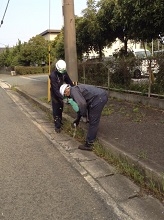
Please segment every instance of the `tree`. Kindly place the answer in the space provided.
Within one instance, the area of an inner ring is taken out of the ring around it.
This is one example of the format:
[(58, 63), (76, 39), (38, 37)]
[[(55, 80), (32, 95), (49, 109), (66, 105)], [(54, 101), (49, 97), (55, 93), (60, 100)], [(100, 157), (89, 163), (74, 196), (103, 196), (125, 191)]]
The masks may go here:
[(19, 65), (24, 66), (30, 66), (31, 62), (31, 51), (29, 46), (28, 43), (24, 43), (22, 46), (20, 53), (19, 61)]
[(52, 47), (54, 51), (54, 57), (57, 59), (65, 59), (64, 43), (64, 29), (62, 28), (61, 32), (60, 32), (52, 43)]
[(114, 12), (115, 16), (114, 21), (116, 27), (123, 27), (122, 37), (120, 34), (119, 38), (129, 40), (127, 39), (138, 41), (144, 41), (151, 42), (153, 38), (154, 39), (158, 38), (159, 34), (160, 33), (164, 31), (163, 22), (164, 24), (163, 10), (164, 12), (164, 4), (162, 4), (162, 0), (129, 0), (115, 0), (115, 8)]
[(38, 36), (33, 37), (29, 40), (27, 45), (28, 47), (28, 49), (30, 53), (31, 64), (34, 65), (36, 64), (41, 65), (44, 60), (44, 63), (47, 59), (48, 55), (48, 41), (46, 40), (41, 36), (37, 35)]
[[(145, 42), (151, 42), (153, 38), (154, 39), (158, 38), (160, 32), (163, 32), (163, 25), (164, 19), (163, 17), (164, 5), (161, 0), (128, 0), (116, 0), (115, 15), (115, 22), (119, 26), (123, 26), (124, 28), (124, 38), (127, 42), (128, 38), (137, 41), (142, 41), (144, 49), (146, 49)], [(153, 79), (153, 74), (151, 70), (151, 60), (147, 58), (146, 50), (145, 51), (145, 52), (147, 59), (149, 63), (149, 87), (148, 96), (150, 97), (151, 86)], [(127, 53), (127, 48), (125, 45), (125, 50)]]
[(77, 57), (81, 60), (83, 56), (84, 53), (88, 54), (89, 53), (91, 48), (90, 47), (90, 43), (91, 39), (90, 38), (90, 34), (87, 29), (87, 25), (88, 23), (86, 18), (80, 17), (76, 17), (75, 21), (76, 31), (76, 36), (77, 52)]
[(11, 62), (11, 57), (10, 48), (8, 47), (7, 46), (1, 55), (0, 58), (0, 63), (1, 67), (5, 67), (3, 66), (9, 67)]
[(99, 21), (97, 15), (98, 7), (95, 0), (88, 0), (87, 3), (87, 8), (83, 10), (83, 17), (79, 22), (79, 29), (77, 35), (78, 43), (79, 41), (81, 46), (82, 45), (82, 41), (85, 46), (85, 52), (88, 53), (93, 50), (99, 54), (99, 58), (102, 59), (103, 53), (102, 51), (107, 44), (104, 37), (103, 31), (99, 23)]
[(116, 0), (100, 0), (98, 4), (99, 9), (97, 15), (97, 19), (100, 27), (101, 35), (102, 38), (105, 43), (106, 41), (106, 45), (111, 46), (111, 45), (115, 40), (118, 35), (118, 32), (113, 23), (114, 15), (115, 1)]
[(50, 43), (41, 36), (37, 35), (38, 36), (32, 37), (26, 44), (26, 42), (22, 44), (20, 43), (22, 42), (18, 41), (18, 44), (12, 48), (6, 48), (6, 49), (0, 57), (0, 61), (1, 61), (0, 65), (5, 66), (14, 66), (19, 65), (24, 66), (37, 65), (41, 66), (42, 64), (42, 62), (44, 62), (48, 64), (48, 44)]

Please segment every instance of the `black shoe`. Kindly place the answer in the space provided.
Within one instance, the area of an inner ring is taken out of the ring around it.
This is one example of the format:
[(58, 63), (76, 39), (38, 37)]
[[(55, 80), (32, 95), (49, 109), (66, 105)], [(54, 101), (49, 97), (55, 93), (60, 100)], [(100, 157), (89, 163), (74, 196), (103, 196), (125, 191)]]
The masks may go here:
[(92, 151), (93, 149), (93, 144), (87, 143), (83, 144), (85, 145), (81, 145), (77, 148), (83, 150)]
[(61, 132), (61, 128), (55, 128), (56, 133), (60, 133)]

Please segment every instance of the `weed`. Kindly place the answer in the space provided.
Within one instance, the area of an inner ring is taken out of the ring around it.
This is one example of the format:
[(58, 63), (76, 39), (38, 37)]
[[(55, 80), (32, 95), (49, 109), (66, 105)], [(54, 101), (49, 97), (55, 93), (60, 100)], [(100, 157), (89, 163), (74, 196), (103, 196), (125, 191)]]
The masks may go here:
[(142, 151), (138, 154), (138, 158), (141, 159), (147, 159), (148, 157), (147, 156), (147, 152), (143, 151)]
[[(63, 127), (64, 131), (72, 137), (73, 137), (75, 129), (71, 124), (70, 122), (65, 119), (63, 119)], [(76, 137), (75, 135), (76, 140), (78, 140), (80, 142), (84, 142), (85, 133), (84, 130), (79, 127), (77, 127), (76, 132)]]
[(119, 111), (120, 113), (125, 114), (126, 112), (126, 108), (125, 107), (121, 107)]
[(11, 86), (11, 90), (16, 91), (17, 91), (16, 87), (15, 86)]
[(157, 193), (158, 192), (158, 188), (157, 190), (156, 185), (153, 181), (153, 180), (150, 179), (148, 185), (149, 189), (153, 190), (152, 191)]
[(138, 113), (139, 112), (139, 108), (138, 107), (134, 107), (133, 110), (134, 113)]
[(44, 97), (40, 98), (40, 101), (46, 102), (44, 103), (51, 103), (49, 102), (48, 102), (48, 98), (47, 97)]
[(111, 115), (114, 111), (115, 110), (110, 108), (106, 106), (105, 106), (102, 112), (102, 115), (105, 116)]
[(139, 117), (135, 118), (134, 117), (133, 122), (141, 122), (141, 118)]
[[(108, 162), (108, 163), (113, 165), (117, 168), (118, 172), (128, 177), (141, 187), (142, 187), (143, 192), (144, 191), (152, 194), (159, 199), (163, 198), (164, 184), (164, 178), (163, 176), (162, 188), (159, 186), (158, 188), (155, 182), (151, 179), (149, 179), (145, 180), (145, 177), (142, 171), (137, 167), (133, 165), (135, 164), (131, 164), (125, 159), (114, 156), (113, 154), (108, 151), (105, 150), (101, 144), (97, 140), (94, 144), (94, 151), (96, 155), (102, 158)], [(146, 152), (141, 152), (140, 157), (145, 158), (147, 157)]]

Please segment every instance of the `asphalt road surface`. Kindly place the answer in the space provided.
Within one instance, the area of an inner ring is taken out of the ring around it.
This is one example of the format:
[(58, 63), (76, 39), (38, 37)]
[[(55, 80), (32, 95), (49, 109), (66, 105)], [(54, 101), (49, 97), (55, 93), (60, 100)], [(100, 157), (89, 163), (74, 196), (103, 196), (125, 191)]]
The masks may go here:
[(11, 98), (7, 94), (0, 86), (0, 104), (1, 108), (0, 113), (0, 192), (0, 219), (5, 220), (51, 220), (64, 219), (75, 220), (108, 219), (117, 220), (121, 218), (114, 213), (113, 208), (105, 203), (77, 171), (42, 133), (31, 121)]

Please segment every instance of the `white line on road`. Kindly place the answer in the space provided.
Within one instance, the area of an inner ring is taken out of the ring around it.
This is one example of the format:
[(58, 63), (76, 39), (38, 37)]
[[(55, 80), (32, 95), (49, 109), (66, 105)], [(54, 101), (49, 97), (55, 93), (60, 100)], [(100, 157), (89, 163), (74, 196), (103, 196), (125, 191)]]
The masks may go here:
[(8, 83), (1, 81), (0, 82), (0, 87), (3, 87), (1, 88), (6, 89), (11, 88), (11, 87)]
[[(34, 78), (27, 76), (20, 76), (20, 78), (22, 78), (36, 81), (42, 81), (42, 80), (38, 78)], [(45, 77), (44, 75), (43, 77)], [(40, 77), (40, 76), (39, 75), (39, 77)]]

